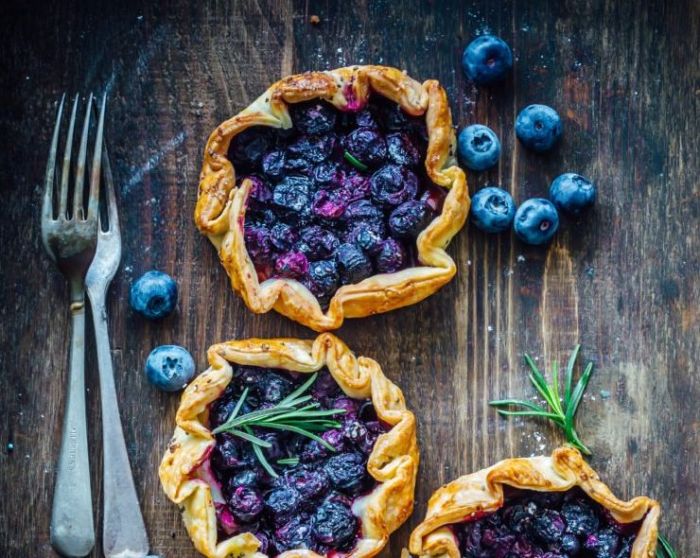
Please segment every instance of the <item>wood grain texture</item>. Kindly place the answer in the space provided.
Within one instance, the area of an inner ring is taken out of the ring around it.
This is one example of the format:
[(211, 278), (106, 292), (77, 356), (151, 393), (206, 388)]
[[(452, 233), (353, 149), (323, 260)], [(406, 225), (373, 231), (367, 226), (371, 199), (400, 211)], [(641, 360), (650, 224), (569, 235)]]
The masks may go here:
[[(643, 493), (659, 499), (663, 507), (662, 529), (675, 543), (680, 556), (692, 556), (700, 546), (700, 414), (699, 347), (698, 173), (697, 131), (700, 127), (700, 7), (691, 1), (494, 1), (234, 2), (117, 3), (109, 9), (85, 2), (12, 2), (0, 6), (3, 48), (0, 52), (0, 182), (3, 215), (0, 221), (0, 373), (2, 377), (0, 433), (0, 555), (10, 557), (49, 557), (48, 522), (63, 405), (69, 331), (65, 284), (42, 251), (39, 226), (41, 184), (56, 101), (62, 92), (109, 90), (107, 129), (120, 201), (124, 235), (124, 263), (112, 286), (109, 311), (116, 379), (126, 439), (153, 550), (165, 557), (195, 557), (177, 512), (160, 490), (155, 470), (173, 428), (177, 397), (159, 392), (146, 383), (141, 367), (152, 346), (173, 341), (189, 348), (203, 370), (207, 346), (233, 337), (287, 335), (311, 338), (313, 333), (275, 314), (252, 316), (230, 289), (213, 249), (192, 223), (202, 148), (212, 127), (241, 109), (276, 79), (291, 72), (370, 62), (399, 66), (418, 79), (438, 78), (449, 92), (456, 124), (486, 123), (500, 134), (504, 150), (498, 169), (469, 177), (471, 191), (492, 182), (510, 189), (517, 201), (546, 194), (547, 185), (559, 172), (578, 171), (599, 183), (597, 210), (579, 223), (567, 222), (549, 250), (524, 246), (510, 236), (488, 237), (468, 225), (449, 247), (459, 267), (457, 278), (436, 295), (411, 308), (349, 323), (337, 333), (357, 352), (377, 359), (417, 413), (422, 454), (415, 515), (394, 537), (384, 556), (398, 556), (433, 490), (442, 483), (506, 457), (549, 452), (562, 438), (545, 424), (500, 420), (486, 401), (505, 395), (530, 396), (521, 354), (528, 351), (541, 362), (564, 361), (575, 341), (598, 366), (582, 408), (579, 432), (595, 452), (592, 464), (621, 498)], [(467, 84), (459, 67), (460, 52), (471, 36), (492, 30), (512, 45), (516, 59), (514, 75), (502, 86), (482, 91)], [(134, 316), (126, 301), (131, 280), (152, 267), (171, 273), (181, 286), (178, 313), (158, 325)], [(551, 104), (565, 117), (565, 141), (547, 157), (525, 152), (514, 139), (513, 122), (518, 110), (533, 101)], [(101, 456), (99, 405), (94, 353), (88, 353), (88, 382), (95, 511), (100, 526)], [(321, 17), (318, 26), (308, 23), (312, 13)]]

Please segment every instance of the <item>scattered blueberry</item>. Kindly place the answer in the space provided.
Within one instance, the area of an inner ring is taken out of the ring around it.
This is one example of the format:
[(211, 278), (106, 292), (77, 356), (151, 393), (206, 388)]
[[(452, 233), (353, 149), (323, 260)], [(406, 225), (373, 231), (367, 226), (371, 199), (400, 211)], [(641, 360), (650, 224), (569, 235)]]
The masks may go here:
[(478, 228), (489, 233), (499, 233), (508, 230), (512, 224), (515, 213), (515, 205), (509, 192), (497, 187), (487, 187), (480, 190), (473, 196), (470, 211), (471, 222)]
[(463, 129), (458, 136), (458, 150), (460, 161), (468, 168), (475, 171), (482, 171), (492, 167), (497, 163), (500, 155), (501, 147), (499, 139), (493, 131), (486, 126), (478, 124), (473, 124)]
[(513, 58), (510, 47), (501, 38), (491, 35), (481, 35), (468, 44), (463, 53), (462, 62), (463, 69), (468, 78), (478, 85), (486, 85), (503, 80), (512, 68)]
[(130, 288), (130, 303), (133, 309), (145, 317), (153, 320), (163, 318), (168, 315), (174, 310), (177, 303), (178, 290), (176, 282), (168, 274), (155, 270), (144, 273)]
[(526, 147), (540, 153), (548, 151), (558, 142), (562, 134), (562, 125), (561, 120), (557, 112), (552, 108), (545, 105), (534, 104), (526, 107), (517, 116), (515, 127), (517, 137), (523, 144)]
[(596, 187), (590, 180), (576, 173), (566, 173), (557, 177), (551, 184), (549, 194), (551, 200), (558, 209), (576, 215), (578, 215), (593, 205), (596, 198)]
[(535, 245), (540, 245), (549, 242), (557, 231), (559, 224), (559, 217), (556, 209), (550, 201), (542, 198), (531, 198), (522, 203), (516, 212), (514, 220), (514, 227), (516, 235), (525, 243)]
[(189, 352), (181, 346), (173, 345), (163, 345), (153, 349), (146, 360), (145, 371), (148, 380), (157, 387), (165, 391), (177, 391), (183, 388), (195, 375), (195, 363)]

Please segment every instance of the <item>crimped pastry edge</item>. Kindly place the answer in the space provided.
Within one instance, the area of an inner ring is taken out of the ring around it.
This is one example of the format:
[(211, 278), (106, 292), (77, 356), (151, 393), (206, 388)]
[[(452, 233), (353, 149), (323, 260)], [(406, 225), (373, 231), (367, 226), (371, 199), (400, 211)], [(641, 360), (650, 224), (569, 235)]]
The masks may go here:
[(628, 501), (619, 500), (586, 462), (578, 450), (568, 446), (555, 449), (551, 455), (503, 460), (490, 467), (459, 478), (439, 488), (430, 498), (425, 519), (411, 533), (409, 547), (411, 553), (422, 558), (461, 558), (456, 541), (448, 525), (464, 521), (474, 513), (495, 511), (503, 505), (503, 484), (519, 488), (547, 492), (565, 491), (578, 486), (592, 499), (608, 510), (617, 521), (624, 523), (642, 521), (632, 549), (631, 558), (653, 558), (656, 552), (660, 506), (658, 502), (645, 496), (636, 497)]
[[(353, 66), (322, 72), (310, 72), (289, 76), (275, 83), (246, 109), (218, 126), (209, 137), (205, 150), (195, 214), (196, 225), (218, 249), (220, 259), (229, 276), (232, 287), (241, 295), (249, 309), (257, 313), (265, 313), (272, 309), (317, 331), (325, 331), (340, 328), (345, 318), (363, 317), (416, 303), (431, 295), (450, 280), (456, 272), (455, 263), (445, 250), (450, 241), (465, 223), (470, 205), (465, 173), (457, 166), (455, 156), (455, 137), (447, 95), (437, 80), (427, 80), (421, 84), (396, 68), (381, 66)], [(417, 238), (418, 258), (422, 265), (389, 274), (377, 274), (356, 284), (340, 287), (331, 300), (325, 314), (315, 296), (298, 281), (284, 279), (271, 279), (260, 283), (254, 266), (246, 250), (243, 235), (245, 204), (250, 187), (246, 180), (239, 187), (235, 187), (235, 169), (226, 156), (232, 138), (249, 127), (259, 125), (284, 128), (293, 126), (286, 105), (322, 97), (341, 110), (356, 110), (367, 102), (371, 90), (398, 103), (409, 114), (426, 115), (429, 143), (425, 164), (426, 171), (435, 184), (448, 190), (441, 212)]]
[[(256, 339), (238, 340), (214, 345), (208, 349), (209, 368), (197, 377), (184, 391), (176, 417), (177, 426), (159, 468), (161, 484), (168, 498), (180, 506), (186, 528), (197, 550), (209, 558), (266, 558), (264, 554), (257, 552), (259, 541), (250, 533), (239, 534), (217, 544), (217, 522), (212, 490), (208, 482), (192, 475), (209, 454), (214, 445), (214, 439), (207, 426), (209, 404), (220, 396), (232, 378), (231, 363), (284, 369), (309, 374), (326, 366), (346, 395), (356, 398), (371, 398), (379, 417), (393, 428), (379, 437), (367, 462), (368, 473), (380, 483), (371, 493), (354, 501), (353, 510), (360, 517), (362, 537), (346, 558), (363, 558), (376, 556), (386, 544), (389, 536), (407, 519), (413, 508), (415, 483), (419, 461), (415, 417), (406, 407), (402, 391), (385, 377), (378, 363), (370, 358), (356, 357), (340, 339), (326, 332), (312, 341), (293, 339)], [(323, 558), (309, 550), (291, 550), (279, 555), (280, 558)]]

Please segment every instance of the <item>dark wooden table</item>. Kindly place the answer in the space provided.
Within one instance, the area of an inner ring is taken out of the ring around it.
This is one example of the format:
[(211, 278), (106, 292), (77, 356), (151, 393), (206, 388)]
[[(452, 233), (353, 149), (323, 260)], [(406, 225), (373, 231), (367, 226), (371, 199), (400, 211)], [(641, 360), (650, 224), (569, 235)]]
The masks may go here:
[[(129, 7), (125, 1), (107, 9), (94, 3), (58, 2), (44, 4), (12, 0), (0, 6), (0, 187), (2, 191), (0, 313), (0, 410), (0, 555), (7, 557), (51, 557), (48, 524), (63, 405), (69, 331), (65, 283), (41, 249), (39, 223), (41, 184), (57, 99), (64, 92), (108, 91), (107, 136), (112, 151), (123, 222), (124, 259), (111, 291), (110, 320), (117, 385), (127, 443), (153, 550), (168, 558), (195, 556), (176, 509), (162, 494), (155, 471), (173, 427), (178, 398), (149, 386), (141, 369), (153, 346), (174, 342), (189, 348), (202, 368), (210, 343), (249, 336), (313, 336), (312, 332), (276, 314), (252, 315), (232, 292), (212, 246), (194, 228), (192, 217), (203, 145), (212, 128), (241, 109), (281, 75), (365, 63), (393, 64), (419, 79), (438, 78), (449, 92), (456, 124), (486, 123), (502, 138), (503, 154), (498, 169), (469, 177), (471, 192), (486, 184), (503, 184), (518, 200), (545, 195), (550, 181), (562, 171), (578, 171), (596, 180), (600, 194), (596, 212), (579, 223), (567, 222), (549, 249), (524, 246), (510, 235), (487, 236), (467, 225), (449, 248), (459, 267), (458, 277), (429, 300), (407, 309), (347, 324), (338, 334), (358, 353), (378, 358), (418, 416), (422, 459), (414, 517), (393, 537), (386, 556), (398, 556), (410, 530), (423, 516), (428, 495), (440, 484), (505, 457), (550, 452), (563, 438), (546, 424), (501, 420), (486, 403), (491, 397), (531, 395), (522, 361), (524, 351), (544, 361), (565, 360), (576, 342), (597, 366), (579, 420), (581, 436), (594, 450), (593, 464), (621, 497), (648, 494), (662, 501), (662, 528), (684, 557), (700, 549), (700, 442), (698, 200), (700, 105), (700, 8), (696, 1), (442, 2), (178, 2)], [(462, 48), (472, 37), (487, 30), (500, 35), (515, 49), (514, 78), (489, 92), (467, 85), (459, 64)], [(181, 286), (178, 312), (160, 325), (135, 317), (127, 302), (129, 284), (152, 267), (171, 273)], [(513, 122), (518, 110), (533, 101), (554, 105), (566, 121), (564, 141), (554, 154), (544, 157), (525, 152), (514, 139)], [(89, 417), (95, 511), (101, 529), (101, 451), (99, 398), (93, 349), (88, 350)], [(310, 25), (311, 14), (320, 16), (320, 25)]]

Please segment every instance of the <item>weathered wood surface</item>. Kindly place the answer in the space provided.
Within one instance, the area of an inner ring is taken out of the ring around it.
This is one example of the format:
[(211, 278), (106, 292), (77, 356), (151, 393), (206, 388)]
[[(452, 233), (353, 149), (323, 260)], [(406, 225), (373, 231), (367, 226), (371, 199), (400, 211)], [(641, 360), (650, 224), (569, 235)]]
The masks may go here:
[[(596, 213), (579, 224), (567, 222), (549, 250), (526, 247), (507, 235), (491, 238), (467, 226), (449, 248), (459, 265), (458, 277), (434, 297), (411, 308), (347, 324), (339, 333), (358, 353), (375, 357), (402, 388), (419, 421), (422, 460), (414, 517), (395, 535), (385, 556), (398, 556), (410, 530), (422, 517), (429, 494), (443, 482), (505, 457), (549, 452), (562, 438), (544, 424), (501, 421), (486, 403), (492, 397), (530, 395), (521, 358), (528, 351), (542, 361), (564, 360), (576, 341), (597, 366), (579, 421), (581, 434), (595, 451), (592, 463), (620, 496), (648, 494), (662, 500), (665, 531), (685, 557), (700, 549), (699, 381), (698, 176), (700, 10), (697, 2), (425, 2), (408, 2), (201, 2), (148, 3), (141, 8), (70, 2), (5, 2), (0, 9), (3, 43), (0, 55), (0, 185), (2, 189), (0, 315), (1, 435), (0, 470), (0, 554), (9, 557), (49, 557), (48, 523), (63, 404), (68, 326), (65, 285), (41, 248), (38, 207), (55, 101), (64, 92), (109, 90), (108, 135), (118, 184), (124, 235), (124, 263), (111, 291), (110, 318), (118, 390), (128, 448), (153, 550), (166, 557), (195, 557), (176, 509), (161, 492), (155, 471), (172, 428), (178, 397), (158, 392), (146, 383), (141, 366), (153, 346), (174, 341), (190, 348), (202, 368), (209, 344), (234, 337), (287, 335), (309, 337), (313, 333), (277, 315), (253, 316), (230, 290), (213, 248), (193, 227), (192, 214), (203, 145), (213, 126), (246, 106), (275, 79), (292, 72), (371, 62), (398, 66), (419, 79), (438, 78), (448, 90), (458, 125), (481, 121), (493, 127), (503, 139), (503, 155), (498, 169), (469, 179), (472, 191), (487, 183), (503, 184), (519, 199), (545, 194), (548, 183), (560, 172), (574, 170), (594, 178), (601, 190)], [(514, 77), (501, 87), (486, 92), (467, 85), (459, 67), (461, 50), (470, 37), (489, 29), (510, 42), (516, 54)], [(131, 280), (152, 267), (175, 275), (181, 292), (178, 314), (160, 324), (149, 324), (131, 313), (126, 299)], [(565, 116), (565, 140), (555, 154), (544, 157), (525, 152), (514, 140), (513, 121), (518, 109), (531, 102), (549, 103)], [(89, 409), (95, 507), (100, 526), (101, 455), (99, 406), (94, 354), (88, 352)], [(312, 13), (320, 16), (320, 26), (309, 25)]]

